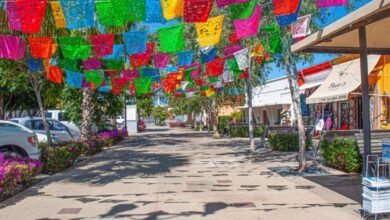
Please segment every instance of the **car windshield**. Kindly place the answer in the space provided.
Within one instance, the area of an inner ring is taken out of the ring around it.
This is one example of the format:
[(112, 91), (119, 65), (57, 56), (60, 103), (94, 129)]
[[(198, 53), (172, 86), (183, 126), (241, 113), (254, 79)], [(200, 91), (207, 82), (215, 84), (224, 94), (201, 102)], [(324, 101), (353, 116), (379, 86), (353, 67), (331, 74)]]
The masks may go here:
[(23, 128), (20, 127), (16, 125), (5, 123), (0, 123), (0, 130), (3, 131), (7, 131), (11, 130), (16, 131), (24, 131)]

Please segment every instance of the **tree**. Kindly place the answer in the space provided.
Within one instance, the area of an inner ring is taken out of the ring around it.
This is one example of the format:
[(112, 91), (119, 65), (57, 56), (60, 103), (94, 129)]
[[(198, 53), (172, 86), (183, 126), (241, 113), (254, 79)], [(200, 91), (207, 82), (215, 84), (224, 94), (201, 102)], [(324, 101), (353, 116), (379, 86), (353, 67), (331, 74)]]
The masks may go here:
[(138, 117), (142, 116), (145, 117), (149, 117), (152, 113), (154, 106), (153, 100), (152, 97), (146, 96), (141, 96), (143, 97), (138, 97), (136, 101), (137, 109), (138, 113)]
[(157, 120), (158, 118), (157, 125), (162, 126), (164, 121), (168, 118), (169, 113), (168, 112), (165, 107), (160, 106), (156, 106), (158, 107), (153, 108), (152, 114)]

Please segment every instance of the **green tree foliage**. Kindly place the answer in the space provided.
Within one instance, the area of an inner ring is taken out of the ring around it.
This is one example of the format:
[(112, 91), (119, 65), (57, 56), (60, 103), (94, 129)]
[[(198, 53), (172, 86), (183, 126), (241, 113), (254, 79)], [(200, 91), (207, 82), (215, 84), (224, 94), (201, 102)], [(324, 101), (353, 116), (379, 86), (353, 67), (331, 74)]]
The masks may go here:
[(154, 106), (153, 100), (152, 97), (145, 96), (143, 97), (138, 97), (136, 101), (137, 109), (139, 117), (140, 116), (145, 117), (149, 117), (152, 113)]
[(156, 124), (160, 126), (162, 126), (164, 121), (168, 118), (169, 113), (168, 113), (167, 109), (161, 106), (156, 106), (158, 107), (153, 108), (152, 115), (158, 120)]

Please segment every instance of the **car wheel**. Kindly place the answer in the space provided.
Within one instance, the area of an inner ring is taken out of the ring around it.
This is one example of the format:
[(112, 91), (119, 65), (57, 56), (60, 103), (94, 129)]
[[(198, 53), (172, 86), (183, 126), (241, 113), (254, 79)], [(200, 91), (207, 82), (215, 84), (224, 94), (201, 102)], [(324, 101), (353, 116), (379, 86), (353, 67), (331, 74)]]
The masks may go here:
[(26, 155), (25, 155), (19, 151), (16, 147), (11, 146), (8, 146), (0, 148), (0, 154), (1, 152), (6, 159), (9, 158), (15, 158), (26, 157)]

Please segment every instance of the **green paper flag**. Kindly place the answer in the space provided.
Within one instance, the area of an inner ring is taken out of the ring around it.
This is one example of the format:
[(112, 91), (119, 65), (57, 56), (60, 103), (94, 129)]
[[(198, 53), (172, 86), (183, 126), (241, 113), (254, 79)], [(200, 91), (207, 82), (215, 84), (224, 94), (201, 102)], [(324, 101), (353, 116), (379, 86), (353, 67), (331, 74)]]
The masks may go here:
[(96, 88), (100, 86), (104, 80), (104, 78), (101, 74), (101, 71), (97, 70), (92, 70), (88, 71), (85, 71), (85, 78), (87, 82), (93, 83)]
[(112, 2), (114, 9), (115, 12), (125, 20), (123, 21), (144, 21), (146, 18), (146, 0), (114, 0)]
[(136, 78), (135, 77), (134, 82), (136, 89), (136, 93), (138, 96), (140, 95), (149, 93), (150, 89), (150, 86), (152, 81), (152, 77), (143, 77), (141, 78)]
[(84, 60), (88, 59), (91, 49), (91, 45), (83, 45), (82, 42), (82, 37), (76, 36), (78, 37), (61, 37), (59, 38), (59, 42), (62, 53), (65, 58), (72, 59), (80, 59)]
[(96, 11), (98, 18), (99, 22), (101, 25), (110, 26), (120, 26), (124, 24), (124, 19), (121, 15), (123, 14), (118, 13), (114, 8), (113, 4), (111, 0), (107, 0), (103, 1), (98, 1), (95, 3), (96, 7)]
[(262, 30), (266, 32), (271, 35), (269, 36), (267, 40), (262, 40), (261, 42), (265, 47), (270, 54), (280, 53), (282, 50), (281, 40), (280, 35), (280, 29), (277, 23), (272, 23), (268, 25), (263, 27), (262, 26)]
[(185, 76), (186, 81), (190, 81), (189, 82), (194, 80), (191, 76), (193, 71), (197, 70), (199, 67), (197, 66), (183, 70), (183, 72)]
[(252, 15), (257, 2), (257, 0), (250, 0), (249, 2), (243, 3), (232, 4), (229, 6), (230, 12), (231, 20), (243, 19), (247, 19), (248, 18)]
[(201, 86), (199, 90), (202, 91), (204, 91), (209, 90), (209, 86)]
[(122, 60), (108, 59), (104, 59), (103, 62), (103, 64), (106, 70), (122, 70), (123, 68), (123, 62)]
[(59, 62), (60, 69), (61, 68), (65, 70), (76, 72), (79, 72), (79, 65), (77, 60), (75, 59), (61, 59)]
[(239, 67), (237, 62), (235, 58), (231, 58), (227, 60), (229, 70), (235, 71), (240, 69), (239, 68)]
[(210, 83), (214, 83), (218, 81), (219, 79), (219, 77), (215, 77), (211, 76), (209, 78)]
[(169, 53), (173, 53), (182, 51), (185, 45), (185, 43), (183, 39), (184, 33), (184, 23), (180, 23), (182, 24), (179, 24), (167, 27), (161, 28), (158, 29), (158, 34), (160, 42), (160, 47), (162, 52)]

